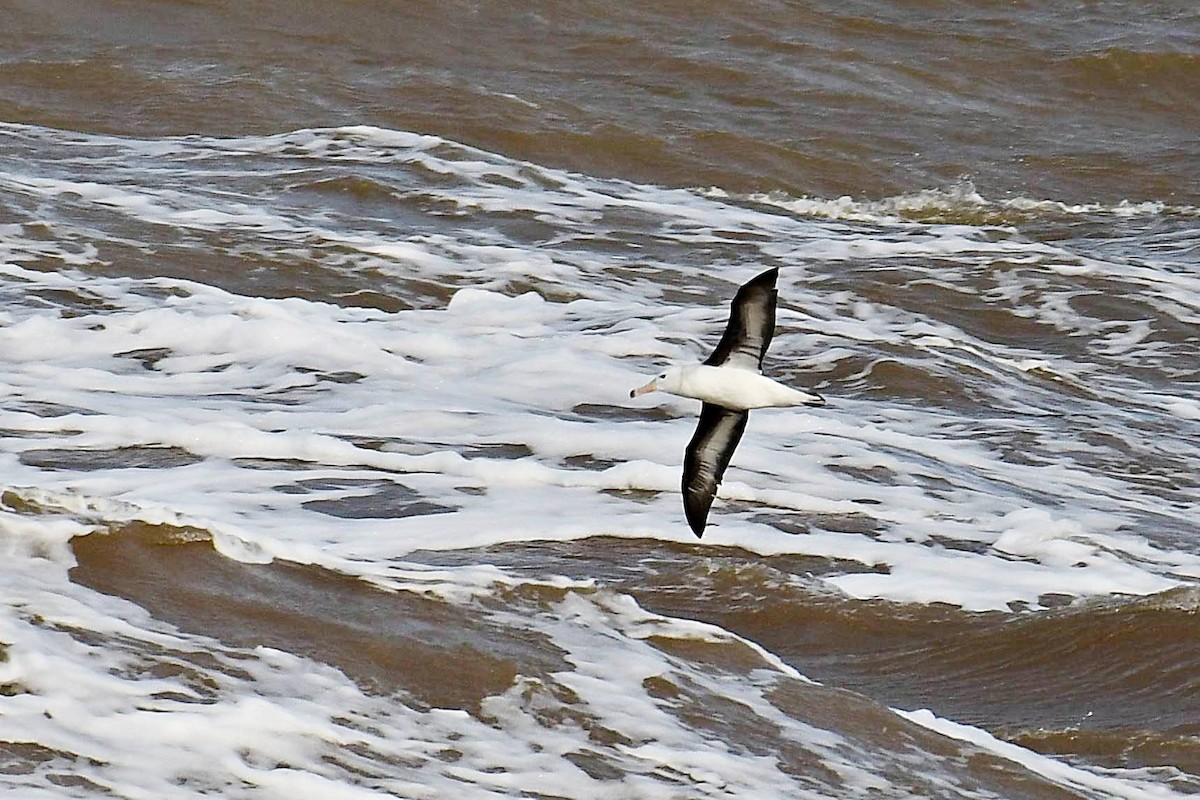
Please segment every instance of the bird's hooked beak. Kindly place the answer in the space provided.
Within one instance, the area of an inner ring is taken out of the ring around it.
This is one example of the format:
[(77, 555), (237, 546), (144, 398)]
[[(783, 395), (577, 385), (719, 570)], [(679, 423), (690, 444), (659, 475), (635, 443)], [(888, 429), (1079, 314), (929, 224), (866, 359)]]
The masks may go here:
[(652, 392), (657, 390), (657, 379), (653, 379), (643, 386), (631, 390), (630, 397), (634, 398), (640, 395)]

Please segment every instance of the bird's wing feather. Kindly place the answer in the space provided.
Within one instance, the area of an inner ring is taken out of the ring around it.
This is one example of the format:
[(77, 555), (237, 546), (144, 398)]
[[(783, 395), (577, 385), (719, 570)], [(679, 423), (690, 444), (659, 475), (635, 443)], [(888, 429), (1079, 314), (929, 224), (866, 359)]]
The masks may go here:
[(711, 403), (704, 403), (697, 428), (686, 450), (682, 485), (685, 513), (691, 528), (698, 538), (702, 536), (711, 504), (733, 453), (743, 434), (748, 418), (748, 412), (730, 410)]
[(775, 285), (778, 274), (778, 267), (764, 272), (741, 287), (733, 299), (728, 324), (716, 349), (704, 363), (711, 366), (728, 365), (761, 370), (762, 359), (771, 341), (774, 332), (777, 295)]

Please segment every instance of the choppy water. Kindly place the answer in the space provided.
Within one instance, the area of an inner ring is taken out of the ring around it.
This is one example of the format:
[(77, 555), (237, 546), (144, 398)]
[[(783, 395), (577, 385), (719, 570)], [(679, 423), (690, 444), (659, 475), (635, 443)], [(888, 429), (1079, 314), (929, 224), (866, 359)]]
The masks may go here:
[[(850, 4), (834, 10), (810, 5), (414, 4), (177, 4), (0, 3), (0, 473), (0, 786), (19, 798), (99, 797), (1044, 798), (1176, 797), (1200, 793), (1200, 389), (1200, 144), (1200, 20), (1188, 4)], [(704, 358), (717, 340), (736, 286), (771, 265), (781, 268), (779, 321), (767, 371), (830, 400), (826, 408), (755, 411), (700, 543), (683, 522), (678, 473), (698, 404), (660, 395), (630, 401), (628, 391), (665, 363)]]

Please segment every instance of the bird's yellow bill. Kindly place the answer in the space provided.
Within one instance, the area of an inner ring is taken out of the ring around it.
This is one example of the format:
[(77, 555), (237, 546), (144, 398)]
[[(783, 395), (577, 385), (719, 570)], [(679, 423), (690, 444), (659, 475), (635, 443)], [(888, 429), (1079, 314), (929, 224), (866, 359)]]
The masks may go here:
[(640, 387), (633, 389), (630, 393), (631, 398), (644, 394), (652, 392), (657, 390), (656, 379), (655, 379)]

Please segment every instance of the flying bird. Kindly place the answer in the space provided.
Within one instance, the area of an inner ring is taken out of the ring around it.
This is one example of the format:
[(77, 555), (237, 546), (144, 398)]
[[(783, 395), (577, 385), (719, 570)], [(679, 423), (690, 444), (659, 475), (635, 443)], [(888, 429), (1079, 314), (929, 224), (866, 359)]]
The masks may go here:
[(671, 367), (644, 385), (630, 392), (631, 397), (658, 391), (701, 400), (703, 404), (698, 426), (685, 452), (682, 491), (686, 518), (696, 537), (702, 537), (715, 494), (747, 423), (750, 408), (816, 406), (826, 403), (819, 395), (785, 386), (761, 373), (762, 360), (774, 334), (778, 269), (773, 267), (740, 287), (733, 300), (728, 324), (714, 352), (704, 363)]

